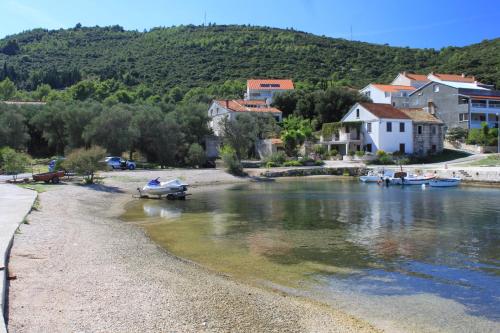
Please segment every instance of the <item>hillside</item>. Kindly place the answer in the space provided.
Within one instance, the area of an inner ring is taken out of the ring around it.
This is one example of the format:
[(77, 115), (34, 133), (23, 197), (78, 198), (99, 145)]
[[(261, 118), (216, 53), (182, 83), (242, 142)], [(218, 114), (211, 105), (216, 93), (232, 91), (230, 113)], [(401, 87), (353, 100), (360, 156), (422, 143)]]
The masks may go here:
[(442, 50), (401, 48), (323, 37), (297, 31), (262, 27), (238, 26), (213, 26), (205, 27), (199, 26), (185, 26), (153, 29), (148, 32), (126, 31), (119, 26), (86, 28), (78, 26), (72, 29), (48, 30), (37, 29), (10, 36), (0, 40), (0, 80), (9, 76), (20, 89), (34, 90), (39, 83), (48, 83), (54, 88), (67, 87), (84, 78), (92, 77), (117, 79), (128, 85), (144, 83), (159, 92), (176, 86), (193, 87), (223, 82), (229, 79), (243, 80), (252, 77), (290, 77), (297, 81), (344, 80), (350, 85), (360, 87), (372, 81), (389, 82), (399, 71), (406, 70), (421, 72), (439, 71), (474, 74), (482, 81), (500, 86), (500, 38), (461, 48), (446, 48)]

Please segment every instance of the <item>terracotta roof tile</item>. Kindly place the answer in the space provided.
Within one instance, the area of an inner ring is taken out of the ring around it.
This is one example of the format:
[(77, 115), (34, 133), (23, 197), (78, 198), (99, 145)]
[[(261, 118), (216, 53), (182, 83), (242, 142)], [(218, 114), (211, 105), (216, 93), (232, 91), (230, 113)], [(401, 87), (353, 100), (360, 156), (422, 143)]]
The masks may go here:
[(405, 90), (407, 91), (411, 91), (416, 90), (416, 88), (411, 86), (395, 85), (374, 84), (373, 84), (371, 85), (382, 91), (387, 92), (397, 92)]
[(427, 82), (430, 80), (426, 77), (428, 76), (424, 74), (404, 73), (403, 74), (403, 75), (412, 80), (417, 81), (422, 81)]
[(454, 74), (446, 74), (432, 73), (429, 75), (432, 75), (443, 81), (463, 82), (468, 83), (473, 83), (477, 80), (472, 76), (466, 76)]
[(443, 122), (439, 119), (433, 115), (427, 112), (422, 108), (406, 108), (402, 109), (398, 109), (404, 113), (411, 119), (415, 122), (421, 122), (430, 123), (443, 124)]
[(411, 119), (407, 115), (398, 109), (389, 104), (375, 103), (360, 103), (361, 107), (362, 106), (375, 116), (379, 118), (398, 119)]
[(247, 87), (253, 90), (293, 90), (294, 86), (293, 81), (289, 79), (251, 79), (247, 81)]
[(251, 112), (272, 113), (282, 113), (282, 111), (276, 108), (268, 106), (265, 101), (257, 100), (215, 100), (220, 106), (228, 109), (234, 112)]

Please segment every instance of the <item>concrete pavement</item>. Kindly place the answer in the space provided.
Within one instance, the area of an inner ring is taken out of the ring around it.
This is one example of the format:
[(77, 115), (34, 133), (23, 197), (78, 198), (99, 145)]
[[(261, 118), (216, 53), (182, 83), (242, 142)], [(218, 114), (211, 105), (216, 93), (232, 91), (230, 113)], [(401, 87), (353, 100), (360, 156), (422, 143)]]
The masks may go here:
[(0, 307), (2, 314), (0, 322), (0, 333), (7, 332), (4, 317), (5, 313), (5, 309), (7, 277), (7, 267), (10, 249), (12, 245), (13, 239), (15, 232), (26, 216), (30, 211), (37, 196), (35, 191), (24, 189), (15, 185), (5, 184), (0, 184)]

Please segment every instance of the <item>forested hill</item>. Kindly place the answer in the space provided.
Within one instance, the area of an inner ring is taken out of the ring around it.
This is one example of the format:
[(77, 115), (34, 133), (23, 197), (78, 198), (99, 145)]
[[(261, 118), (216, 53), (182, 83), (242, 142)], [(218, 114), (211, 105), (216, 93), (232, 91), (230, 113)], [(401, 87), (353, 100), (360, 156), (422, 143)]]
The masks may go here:
[(157, 91), (163, 91), (176, 86), (190, 87), (211, 85), (231, 79), (242, 80), (253, 77), (281, 77), (314, 82), (330, 80), (341, 81), (351, 86), (360, 87), (372, 81), (388, 82), (400, 71), (407, 70), (425, 73), (435, 71), (473, 74), (482, 81), (500, 86), (500, 38), (461, 48), (449, 47), (441, 50), (392, 47), (323, 37), (297, 31), (262, 27), (238, 26), (184, 26), (168, 28), (156, 28), (146, 32), (126, 31), (119, 26), (86, 28), (78, 25), (71, 29), (50, 31), (37, 29), (10, 36), (0, 40), (0, 80), (9, 77), (21, 89), (32, 90), (42, 83), (48, 83), (54, 88), (64, 88), (84, 78), (116, 79), (128, 85), (144, 83)]

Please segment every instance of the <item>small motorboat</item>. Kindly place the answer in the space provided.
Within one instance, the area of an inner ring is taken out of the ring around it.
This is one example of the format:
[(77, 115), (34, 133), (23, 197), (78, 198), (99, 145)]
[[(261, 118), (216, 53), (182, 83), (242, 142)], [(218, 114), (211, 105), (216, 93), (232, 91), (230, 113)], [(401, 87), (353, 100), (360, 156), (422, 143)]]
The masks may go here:
[(360, 181), (365, 182), (376, 182), (378, 183), (383, 181), (387, 178), (391, 178), (393, 176), (394, 172), (390, 170), (386, 170), (388, 171), (376, 173), (373, 171), (369, 171), (367, 175), (359, 177)]
[(148, 182), (142, 189), (138, 188), (139, 193), (141, 197), (150, 196), (156, 196), (160, 197), (165, 196), (169, 199), (185, 199), (187, 190), (188, 184), (184, 183), (178, 179), (176, 179), (164, 182), (160, 182), (158, 177)]
[(437, 178), (430, 181), (429, 184), (432, 187), (451, 187), (458, 186), (461, 182), (461, 178), (455, 177), (451, 177), (453, 178)]

